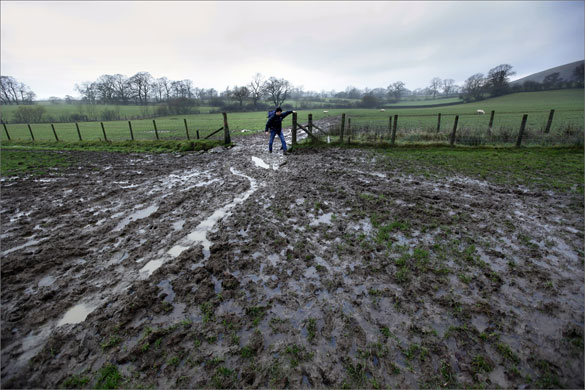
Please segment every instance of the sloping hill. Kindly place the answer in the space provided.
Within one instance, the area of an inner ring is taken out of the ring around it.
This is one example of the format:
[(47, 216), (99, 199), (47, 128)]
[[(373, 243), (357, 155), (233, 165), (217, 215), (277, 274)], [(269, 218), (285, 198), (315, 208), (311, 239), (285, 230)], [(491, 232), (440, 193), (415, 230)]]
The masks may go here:
[(518, 84), (522, 85), (525, 81), (534, 81), (540, 83), (542, 83), (545, 77), (556, 72), (559, 72), (560, 76), (563, 80), (569, 81), (573, 81), (576, 79), (573, 73), (576, 67), (585, 61), (582, 60), (555, 67), (521, 78), (510, 83), (512, 85)]

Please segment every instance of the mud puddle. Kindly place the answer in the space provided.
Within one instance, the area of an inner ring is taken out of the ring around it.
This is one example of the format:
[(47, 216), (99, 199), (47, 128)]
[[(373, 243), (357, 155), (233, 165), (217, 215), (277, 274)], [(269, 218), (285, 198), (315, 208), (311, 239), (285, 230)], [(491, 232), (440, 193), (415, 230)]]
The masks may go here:
[(459, 176), (442, 180), (402, 174), (395, 163), (366, 151), (350, 149), (295, 152), (288, 156), (267, 153), (267, 140), (262, 134), (237, 138), (235, 147), (202, 154), (132, 155), (81, 153), (79, 167), (59, 173), (67, 180), (27, 180), (0, 180), (3, 193), (3, 242), (15, 242), (2, 251), (2, 386), (58, 388), (75, 375), (88, 378), (87, 387), (96, 387), (98, 371), (108, 363), (116, 367), (128, 387), (272, 387), (458, 387), (583, 387), (583, 197), (509, 187)]

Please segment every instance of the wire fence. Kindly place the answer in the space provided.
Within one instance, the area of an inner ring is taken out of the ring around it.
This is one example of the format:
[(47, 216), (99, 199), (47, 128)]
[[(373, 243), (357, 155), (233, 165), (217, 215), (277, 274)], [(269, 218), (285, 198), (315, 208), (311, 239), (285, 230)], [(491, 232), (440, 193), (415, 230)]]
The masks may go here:
[(300, 125), (299, 130), (305, 127), (314, 134), (313, 139), (328, 142), (398, 144), (421, 143), (441, 143), (471, 145), (491, 145), (504, 144), (529, 145), (571, 145), (582, 146), (584, 142), (583, 110), (567, 110), (558, 112), (551, 111), (515, 112), (503, 112), (497, 114), (493, 111), (487, 115), (473, 114), (458, 115), (454, 114), (412, 115), (396, 115), (374, 120), (361, 117), (346, 117), (344, 113), (331, 125), (324, 128), (313, 125), (311, 115), (306, 125)]

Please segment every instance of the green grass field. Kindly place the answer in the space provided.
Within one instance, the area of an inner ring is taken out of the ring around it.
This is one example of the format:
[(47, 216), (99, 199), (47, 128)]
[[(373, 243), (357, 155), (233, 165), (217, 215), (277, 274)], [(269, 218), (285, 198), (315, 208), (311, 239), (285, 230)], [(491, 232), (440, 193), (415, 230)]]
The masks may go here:
[[(433, 133), (437, 125), (437, 114), (442, 113), (440, 133), (437, 140), (443, 140), (452, 128), (455, 115), (459, 115), (458, 129), (463, 133), (467, 131), (482, 131), (487, 129), (491, 110), (495, 110), (494, 131), (510, 132), (512, 138), (517, 133), (523, 114), (528, 114), (527, 135), (543, 132), (551, 108), (556, 110), (551, 133), (560, 141), (565, 134), (582, 134), (584, 125), (584, 97), (582, 89), (573, 89), (512, 94), (479, 102), (436, 108), (411, 108), (387, 110), (383, 112), (377, 109), (329, 109), (327, 114), (320, 109), (306, 110), (298, 110), (299, 123), (307, 123), (307, 114), (312, 113), (314, 120), (345, 114), (351, 121), (352, 130), (368, 128), (380, 132), (387, 132), (389, 116), (398, 115), (398, 140), (411, 142), (409, 134)], [(192, 139), (196, 138), (196, 129), (202, 138), (223, 126), (222, 114), (202, 114), (160, 117), (156, 119), (160, 139), (187, 139), (183, 119), (187, 120), (190, 135)], [(232, 134), (243, 134), (241, 130), (263, 131), (266, 120), (266, 112), (245, 112), (243, 113), (228, 113), (228, 122)], [(104, 123), (108, 140), (117, 141), (130, 140), (128, 121), (111, 121)], [(133, 120), (132, 124), (135, 140), (151, 140), (156, 139), (152, 120)], [(102, 129), (99, 122), (83, 122), (79, 124), (83, 140), (96, 140), (103, 139)], [(55, 123), (55, 128), (60, 140), (71, 141), (79, 140), (74, 123)], [(32, 124), (32, 128), (36, 140), (55, 140), (50, 124)], [(27, 126), (23, 124), (8, 124), (8, 130), (12, 139), (32, 139)], [(476, 115), (476, 109), (483, 109), (487, 115)], [(290, 116), (284, 120), (284, 126), (291, 126)], [(7, 140), (5, 132), (1, 129), (1, 140)], [(223, 138), (221, 131), (216, 137)]]
[(402, 106), (406, 107), (411, 106), (420, 106), (424, 105), (429, 106), (454, 103), (459, 103), (463, 101), (458, 97), (454, 97), (450, 98), (426, 99), (428, 100), (420, 99), (406, 99), (399, 102), (386, 105), (387, 106), (397, 107), (398, 106)]

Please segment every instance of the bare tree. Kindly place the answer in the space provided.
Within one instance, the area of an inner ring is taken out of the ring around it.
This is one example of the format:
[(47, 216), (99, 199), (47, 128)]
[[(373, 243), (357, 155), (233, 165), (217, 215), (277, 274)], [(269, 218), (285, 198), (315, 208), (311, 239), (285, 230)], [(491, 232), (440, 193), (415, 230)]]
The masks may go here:
[(276, 106), (280, 106), (289, 96), (292, 86), (289, 81), (282, 78), (278, 79), (274, 77), (270, 77), (268, 81), (264, 84), (266, 92), (274, 104)]
[(120, 74), (113, 75), (113, 80), (115, 95), (115, 99), (119, 102), (123, 104), (127, 103), (130, 98), (130, 83), (128, 79), (124, 75)]
[(440, 78), (436, 77), (434, 77), (430, 82), (429, 88), (433, 97), (434, 100), (439, 92), (439, 88), (440, 89), (442, 85), (442, 81)]
[(139, 72), (129, 79), (129, 80), (133, 96), (139, 104), (144, 105), (148, 104), (148, 98), (151, 91), (153, 77), (147, 72)]
[(248, 97), (250, 93), (247, 87), (245, 86), (240, 87), (236, 86), (235, 86), (233, 90), (233, 95), (239, 102), (239, 106), (242, 107), (243, 101), (246, 97)]
[(452, 79), (444, 79), (442, 82), (443, 95), (448, 96), (454, 93), (455, 91), (455, 81)]
[(95, 82), (91, 82), (86, 81), (81, 84), (82, 85), (76, 84), (75, 89), (79, 92), (81, 96), (81, 100), (89, 104), (95, 104), (98, 92), (97, 88), (97, 84)]
[(487, 78), (487, 85), (490, 89), (493, 96), (499, 96), (504, 94), (508, 91), (509, 87), (509, 77), (515, 74), (512, 70), (512, 66), (507, 64), (501, 64), (489, 70)]
[(100, 76), (96, 82), (96, 86), (98, 94), (98, 99), (104, 104), (113, 102), (116, 92), (115, 86), (116, 80), (115, 76), (106, 74)]
[(11, 76), (0, 76), (0, 103), (5, 104), (28, 104), (32, 103), (36, 95), (26, 84), (19, 82)]
[(478, 73), (471, 76), (466, 80), (463, 88), (463, 92), (465, 96), (465, 100), (480, 100), (485, 89), (486, 81), (483, 74)]
[(396, 102), (400, 101), (400, 99), (405, 90), (406, 90), (405, 85), (402, 81), (397, 81), (387, 87), (387, 92), (388, 96), (392, 97)]
[(248, 85), (250, 95), (253, 101), (254, 106), (257, 107), (257, 102), (263, 98), (265, 94), (264, 85), (264, 77), (260, 73), (256, 73), (252, 80)]

